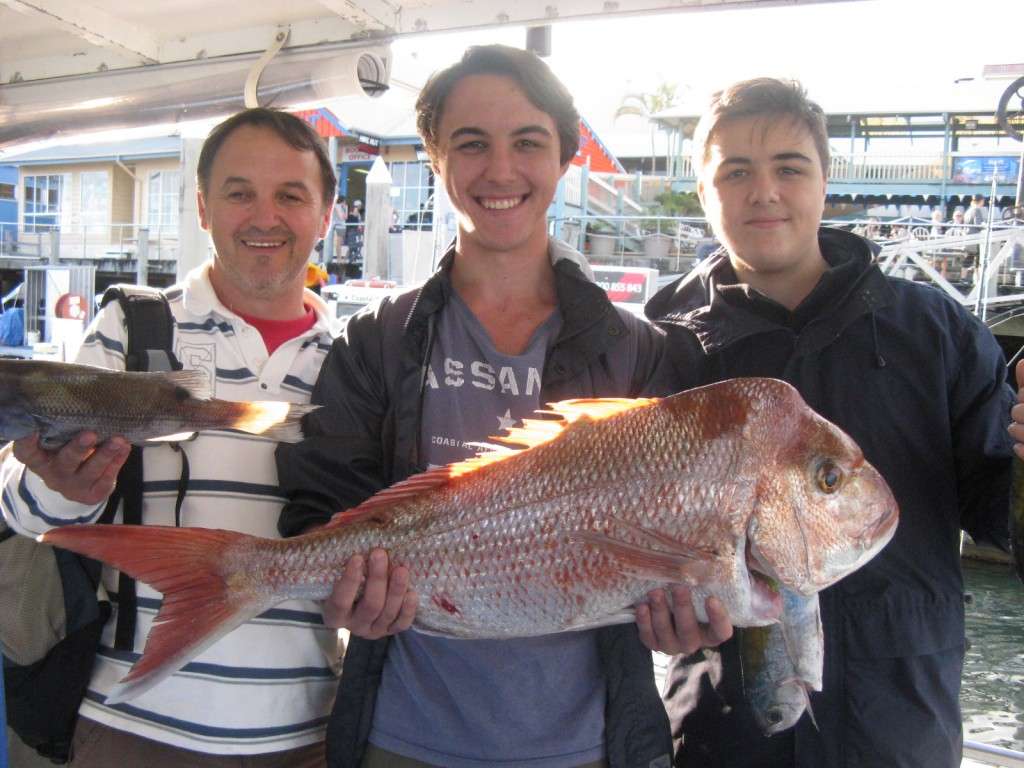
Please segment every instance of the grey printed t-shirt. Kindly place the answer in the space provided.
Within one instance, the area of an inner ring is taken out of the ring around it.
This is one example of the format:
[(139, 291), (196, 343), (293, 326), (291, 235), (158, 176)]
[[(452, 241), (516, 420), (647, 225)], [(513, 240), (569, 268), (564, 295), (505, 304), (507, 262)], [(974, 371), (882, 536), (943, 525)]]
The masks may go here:
[[(568, 768), (604, 758), (604, 707), (606, 691), (593, 630), (511, 640), (452, 640), (409, 630), (392, 638), (376, 703), (370, 741), (381, 749), (435, 765), (462, 768), (505, 767)], [(523, 355), (510, 356), (499, 353), (474, 315), (455, 292), (439, 316), (428, 374), (420, 439), (421, 453), (431, 465), (441, 465), (466, 458), (475, 452), (466, 442), (483, 441), (505, 427), (518, 425), (540, 407), (540, 386), (545, 357), (562, 324), (557, 311), (538, 329)]]

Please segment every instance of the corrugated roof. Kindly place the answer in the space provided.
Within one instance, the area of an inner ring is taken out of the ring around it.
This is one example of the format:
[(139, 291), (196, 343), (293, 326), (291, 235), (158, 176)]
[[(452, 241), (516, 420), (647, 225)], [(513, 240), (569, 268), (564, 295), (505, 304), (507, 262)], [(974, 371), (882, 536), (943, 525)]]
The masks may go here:
[(180, 136), (164, 136), (95, 143), (58, 145), (20, 153), (0, 154), (0, 164), (12, 165), (68, 164), (119, 160), (123, 162), (144, 159), (167, 157), (176, 157), (180, 155), (181, 141)]

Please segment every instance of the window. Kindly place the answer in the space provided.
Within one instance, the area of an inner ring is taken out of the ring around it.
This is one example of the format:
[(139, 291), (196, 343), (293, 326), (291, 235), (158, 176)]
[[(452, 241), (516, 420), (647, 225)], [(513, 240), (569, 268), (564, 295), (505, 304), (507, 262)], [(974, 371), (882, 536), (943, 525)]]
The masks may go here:
[(426, 215), (429, 208), (428, 201), (432, 192), (432, 175), (427, 162), (416, 162), (394, 162), (390, 164), (390, 169), (393, 185), (400, 190), (399, 195), (393, 198), (393, 208), (397, 215), (397, 221), (406, 228), (414, 228), (431, 229), (430, 217)]
[(26, 232), (43, 232), (58, 228), (61, 217), (64, 191), (67, 187), (66, 176), (55, 174), (53, 175), (28, 176), (24, 177), (24, 228)]
[(7, 183), (0, 183), (0, 200), (15, 200), (15, 185)]
[(148, 181), (148, 190), (147, 223), (153, 235), (173, 233), (177, 231), (179, 223), (179, 208), (181, 177), (181, 172), (177, 170), (164, 170), (150, 173)]
[(81, 223), (84, 230), (95, 232), (110, 225), (110, 175), (105, 171), (81, 172)]

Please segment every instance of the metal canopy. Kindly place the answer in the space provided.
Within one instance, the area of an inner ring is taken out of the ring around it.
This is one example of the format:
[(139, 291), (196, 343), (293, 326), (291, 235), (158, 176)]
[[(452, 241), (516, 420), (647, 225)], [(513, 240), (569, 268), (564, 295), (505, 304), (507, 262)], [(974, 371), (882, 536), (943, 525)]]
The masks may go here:
[(806, 5), (849, 0), (411, 0), (291, 0), (287, 2), (251, 3), (223, 0), (142, 0), (133, 4), (119, 0), (0, 0), (0, 106), (4, 101), (2, 85), (14, 83), (266, 51), (282, 28), (289, 29), (288, 48), (387, 38), (404, 35), (506, 25), (537, 24), (608, 15), (719, 10), (730, 8)]

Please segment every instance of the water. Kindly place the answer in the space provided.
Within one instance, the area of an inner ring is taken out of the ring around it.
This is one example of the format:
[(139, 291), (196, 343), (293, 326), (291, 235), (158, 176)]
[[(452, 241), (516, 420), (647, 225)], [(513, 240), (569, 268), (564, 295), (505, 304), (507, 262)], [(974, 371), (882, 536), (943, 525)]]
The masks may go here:
[(965, 739), (1024, 752), (1024, 586), (1013, 573), (1010, 566), (964, 560), (965, 589), (972, 599), (966, 606), (966, 633), (970, 647), (966, 656), (961, 697)]

